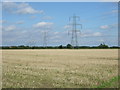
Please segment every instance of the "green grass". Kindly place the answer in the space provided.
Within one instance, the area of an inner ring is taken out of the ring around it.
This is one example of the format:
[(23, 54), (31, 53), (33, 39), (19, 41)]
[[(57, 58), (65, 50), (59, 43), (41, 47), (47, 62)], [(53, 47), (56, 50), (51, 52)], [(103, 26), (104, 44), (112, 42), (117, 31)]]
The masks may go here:
[(106, 82), (104, 82), (100, 85), (98, 86), (93, 87), (95, 88), (109, 88), (115, 86), (113, 87), (118, 87), (118, 83), (120, 80), (120, 76), (116, 76), (118, 77), (113, 77), (113, 78)]

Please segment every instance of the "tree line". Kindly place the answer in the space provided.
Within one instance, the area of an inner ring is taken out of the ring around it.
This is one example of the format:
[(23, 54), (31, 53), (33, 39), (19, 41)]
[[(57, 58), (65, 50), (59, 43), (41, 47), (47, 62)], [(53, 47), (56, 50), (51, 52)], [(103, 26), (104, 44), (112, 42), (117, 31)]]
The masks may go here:
[(39, 46), (27, 46), (23, 45), (17, 46), (4, 46), (0, 47), (0, 49), (116, 49), (120, 48), (120, 47), (116, 46), (109, 47), (109, 46), (105, 44), (101, 44), (97, 46), (72, 46), (71, 44), (67, 44), (66, 46), (61, 45), (57, 46), (45, 46), (47, 47)]

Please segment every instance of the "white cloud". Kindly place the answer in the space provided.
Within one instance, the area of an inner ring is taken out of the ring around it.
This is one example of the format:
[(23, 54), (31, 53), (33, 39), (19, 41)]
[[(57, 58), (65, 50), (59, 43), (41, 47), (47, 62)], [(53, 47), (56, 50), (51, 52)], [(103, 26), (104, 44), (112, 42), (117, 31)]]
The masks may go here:
[(39, 13), (43, 13), (42, 9), (41, 11), (36, 10), (31, 7), (26, 7), (24, 8), (18, 9), (16, 12), (16, 13), (21, 14), (32, 14)]
[(0, 24), (5, 23), (7, 21), (5, 20), (0, 20)]
[(93, 32), (95, 33), (83, 33), (82, 32), (81, 37), (95, 37), (102, 36), (102, 33), (98, 32)]
[(16, 24), (24, 24), (24, 21), (17, 21)]
[(57, 35), (53, 36), (49, 39), (60, 39), (61, 37)]
[(107, 14), (117, 14), (119, 12), (117, 11), (119, 10), (115, 9), (111, 11), (106, 13)]
[(103, 43), (104, 42), (106, 41), (102, 39), (98, 40)]
[(50, 16), (46, 16), (42, 17), (42, 20), (49, 20), (54, 19)]
[(16, 29), (16, 26), (14, 25), (9, 25), (11, 26), (2, 27), (4, 31), (12, 31)]
[(108, 25), (104, 25), (99, 27), (102, 29), (108, 29), (110, 27)]
[(73, 28), (69, 25), (66, 25), (65, 24), (64, 29), (70, 29)]
[(118, 13), (118, 10), (112, 10), (112, 13)]
[(58, 32), (53, 32), (53, 34), (57, 35), (58, 34), (60, 33)]
[(110, 25), (104, 25), (100, 26), (100, 29), (104, 29), (105, 30), (110, 29), (108, 30), (114, 29), (118, 27), (118, 24), (112, 24)]
[(93, 36), (101, 36), (103, 35), (99, 32), (95, 32), (94, 34), (93, 32)]
[(12, 13), (23, 14), (36, 14), (37, 13), (41, 14), (45, 11), (41, 10), (36, 10), (33, 8), (27, 3), (21, 3), (19, 4), (11, 2), (4, 2), (3, 5), (3, 9), (4, 9)]
[(9, 11), (10, 10), (14, 9), (12, 8), (17, 8), (17, 4), (13, 2), (3, 2), (2, 5), (3, 7), (2, 8)]
[(119, 10), (115, 9), (104, 13), (103, 15), (107, 16), (110, 15), (116, 14), (117, 16), (118, 11)]
[(54, 23), (48, 22), (40, 22), (34, 25), (33, 26), (33, 27), (38, 28), (45, 28), (43, 29), (47, 28), (51, 28), (53, 24)]
[(118, 17), (118, 10), (117, 9), (113, 9), (113, 10), (106, 12), (105, 11), (101, 17), (101, 19), (105, 20), (109, 19), (109, 16), (116, 17), (114, 18)]
[(34, 19), (38, 16), (32, 16), (29, 18)]

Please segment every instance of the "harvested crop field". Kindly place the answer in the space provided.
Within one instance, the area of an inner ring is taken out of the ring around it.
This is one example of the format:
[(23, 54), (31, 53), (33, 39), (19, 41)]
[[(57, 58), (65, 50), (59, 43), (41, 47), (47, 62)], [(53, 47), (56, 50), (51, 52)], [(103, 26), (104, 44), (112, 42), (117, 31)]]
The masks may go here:
[(105, 87), (118, 87), (117, 79), (118, 73), (118, 49), (80, 49), (76, 50), (70, 49), (43, 49), (35, 50), (37, 49), (29, 50), (2, 50), (2, 57), (3, 63), (2, 78), (2, 87), (5, 88), (86, 88)]

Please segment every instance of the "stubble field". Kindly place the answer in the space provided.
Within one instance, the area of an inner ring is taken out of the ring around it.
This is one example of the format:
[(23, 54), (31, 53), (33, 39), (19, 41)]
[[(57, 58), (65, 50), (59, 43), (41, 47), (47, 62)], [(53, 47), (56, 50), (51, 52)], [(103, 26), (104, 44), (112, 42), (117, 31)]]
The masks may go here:
[(80, 49), (76, 50), (62, 49), (43, 49), (37, 50), (33, 49), (35, 50), (2, 50), (2, 63), (3, 61), (2, 67), (3, 65), (2, 74), (2, 87), (5, 88), (86, 88), (105, 87), (118, 87), (118, 82), (117, 84), (118, 76), (118, 49)]

